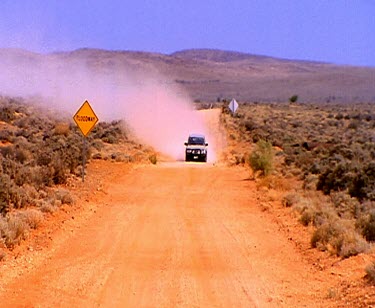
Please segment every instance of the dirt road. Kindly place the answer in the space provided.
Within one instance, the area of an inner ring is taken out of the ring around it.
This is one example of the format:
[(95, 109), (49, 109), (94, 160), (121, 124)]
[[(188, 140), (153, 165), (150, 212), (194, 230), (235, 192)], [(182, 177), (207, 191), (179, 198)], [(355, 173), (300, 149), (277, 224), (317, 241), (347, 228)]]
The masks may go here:
[(192, 163), (171, 163), (143, 166), (120, 172), (124, 165), (97, 162), (96, 169), (116, 168), (117, 177), (113, 184), (107, 186), (106, 192), (95, 199), (96, 209), (71, 230), (67, 229), (52, 244), (33, 267), (25, 273), (0, 286), (0, 306), (49, 307), (53, 306), (128, 307), (279, 307), (326, 306), (324, 299), (326, 293), (317, 273), (300, 255), (293, 244), (279, 232), (278, 228), (262, 210), (257, 203), (254, 182), (247, 180), (248, 174), (245, 169)]
[[(33, 242), (29, 240), (29, 251), (0, 266), (0, 307), (11, 307), (194, 307), (334, 307), (338, 305), (329, 300), (332, 285), (336, 285), (340, 278), (335, 278), (329, 273), (318, 270), (281, 228), (275, 213), (267, 212), (261, 204), (264, 196), (256, 188), (256, 183), (249, 179), (249, 171), (242, 167), (227, 167), (220, 164), (207, 164), (176, 162), (166, 162), (155, 165), (131, 165), (94, 160), (89, 167), (88, 183), (71, 189), (82, 194), (77, 208), (63, 210), (51, 218), (56, 232), (50, 231), (51, 222)], [(226, 143), (219, 122), (220, 110), (204, 111), (210, 132), (211, 148), (224, 148)], [(39, 239), (50, 238), (42, 246)]]

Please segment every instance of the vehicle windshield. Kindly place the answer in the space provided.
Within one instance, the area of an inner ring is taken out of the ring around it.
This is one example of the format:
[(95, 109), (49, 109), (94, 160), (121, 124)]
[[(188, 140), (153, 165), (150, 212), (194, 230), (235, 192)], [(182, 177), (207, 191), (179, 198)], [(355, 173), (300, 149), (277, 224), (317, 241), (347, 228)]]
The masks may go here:
[(205, 143), (205, 139), (201, 137), (198, 137), (190, 136), (188, 140), (188, 144), (193, 145), (204, 145)]

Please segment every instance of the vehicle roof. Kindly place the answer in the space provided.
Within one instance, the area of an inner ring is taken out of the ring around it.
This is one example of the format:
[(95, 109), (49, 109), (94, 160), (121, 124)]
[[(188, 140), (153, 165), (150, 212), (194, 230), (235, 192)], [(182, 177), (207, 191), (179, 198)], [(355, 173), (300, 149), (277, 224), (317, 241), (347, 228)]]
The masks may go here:
[(190, 133), (189, 137), (197, 137), (204, 138), (206, 137), (202, 134), (198, 134), (195, 133), (191, 134)]

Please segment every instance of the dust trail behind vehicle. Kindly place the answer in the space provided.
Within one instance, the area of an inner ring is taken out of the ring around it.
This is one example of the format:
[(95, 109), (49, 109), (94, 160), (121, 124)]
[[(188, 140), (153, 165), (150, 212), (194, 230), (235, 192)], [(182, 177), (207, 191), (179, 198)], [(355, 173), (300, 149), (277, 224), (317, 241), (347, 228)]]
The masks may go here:
[[(108, 70), (99, 54), (86, 54), (84, 50), (78, 50), (63, 57), (56, 54), (42, 55), (19, 50), (16, 57), (13, 52), (2, 51), (0, 55), (0, 95), (22, 97), (26, 97), (53, 110), (57, 110), (69, 117), (73, 115), (84, 101), (88, 100), (101, 121), (124, 119), (141, 141), (152, 146), (157, 150), (175, 159), (183, 159), (183, 145), (189, 133), (194, 132), (210, 135), (210, 130), (202, 117), (194, 109), (192, 101), (184, 91), (175, 84), (166, 81), (165, 77), (159, 74), (155, 67), (151, 67), (147, 74), (124, 68), (115, 66)], [(209, 140), (211, 148), (215, 148), (213, 141)], [(211, 159), (215, 157), (211, 149)]]

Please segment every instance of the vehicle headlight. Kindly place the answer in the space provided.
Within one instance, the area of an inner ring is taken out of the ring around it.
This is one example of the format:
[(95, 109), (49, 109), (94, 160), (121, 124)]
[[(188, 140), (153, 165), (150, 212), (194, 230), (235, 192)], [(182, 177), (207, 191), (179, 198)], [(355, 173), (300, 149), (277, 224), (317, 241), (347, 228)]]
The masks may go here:
[(193, 151), (190, 149), (186, 149), (186, 153), (191, 153)]
[(205, 149), (201, 149), (201, 153), (204, 154), (206, 153), (206, 150)]

